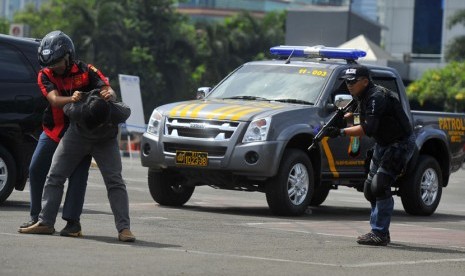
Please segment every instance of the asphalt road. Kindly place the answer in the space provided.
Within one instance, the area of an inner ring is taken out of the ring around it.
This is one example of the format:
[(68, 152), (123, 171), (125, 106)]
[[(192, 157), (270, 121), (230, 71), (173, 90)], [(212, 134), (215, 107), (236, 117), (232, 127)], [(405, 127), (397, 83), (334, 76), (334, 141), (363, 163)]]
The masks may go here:
[[(465, 169), (453, 174), (449, 186), (443, 190), (443, 198), (435, 214), (429, 217), (415, 217), (405, 214), (399, 198), (395, 199), (396, 205), (391, 227), (392, 243), (386, 247), (360, 246), (355, 241), (355, 237), (368, 231), (369, 207), (362, 194), (344, 187), (332, 192), (321, 207), (309, 209), (305, 216), (294, 218), (272, 216), (269, 212), (264, 194), (218, 190), (207, 187), (197, 188), (191, 200), (183, 208), (168, 208), (157, 205), (148, 193), (146, 168), (142, 168), (138, 159), (123, 158), (124, 168), (123, 174), (128, 186), (132, 229), (138, 240), (132, 244), (119, 242), (103, 182), (98, 169), (91, 169), (82, 222), (84, 236), (80, 238), (68, 238), (55, 235), (27, 235), (17, 233), (17, 227), (28, 218), (29, 190), (13, 192), (8, 201), (0, 207), (0, 275), (219, 275), (442, 275), (465, 275)], [(58, 231), (66, 224), (59, 218), (55, 226)]]

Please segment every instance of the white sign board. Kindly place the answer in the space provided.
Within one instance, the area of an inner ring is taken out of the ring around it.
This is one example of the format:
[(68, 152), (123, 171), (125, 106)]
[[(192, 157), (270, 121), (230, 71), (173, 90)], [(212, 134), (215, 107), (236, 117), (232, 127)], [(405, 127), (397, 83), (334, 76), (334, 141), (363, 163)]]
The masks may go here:
[(23, 24), (11, 24), (10, 27), (9, 34), (13, 36), (20, 37), (24, 37), (25, 35), (25, 25)]
[(146, 128), (140, 90), (140, 81), (138, 76), (125, 75), (119, 74), (119, 79), (120, 87), (121, 91), (122, 101), (126, 104), (131, 108), (131, 114), (126, 122), (126, 126), (129, 132), (136, 132), (141, 133), (145, 132)]

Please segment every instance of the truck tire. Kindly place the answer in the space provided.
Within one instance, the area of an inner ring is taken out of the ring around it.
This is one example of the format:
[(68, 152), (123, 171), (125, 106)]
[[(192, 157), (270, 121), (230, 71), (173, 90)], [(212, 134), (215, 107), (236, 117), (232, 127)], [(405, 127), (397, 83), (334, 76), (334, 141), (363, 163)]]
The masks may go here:
[(415, 169), (406, 180), (401, 188), (401, 199), (404, 209), (408, 214), (422, 216), (428, 216), (434, 213), (441, 199), (443, 182), (441, 169), (437, 161), (433, 157), (426, 155), (420, 155)]
[(0, 205), (9, 197), (13, 190), (15, 186), (16, 180), (16, 168), (14, 159), (10, 153), (4, 147), (0, 145)]
[(182, 185), (184, 183), (184, 179), (180, 176), (172, 172), (164, 170), (162, 171), (149, 171), (148, 176), (148, 184), (150, 193), (152, 197), (155, 201), (161, 205), (170, 206), (182, 206), (189, 200), (192, 195), (194, 191), (195, 187), (186, 186)]
[(307, 155), (302, 150), (294, 149), (287, 149), (285, 151), (280, 164), (277, 175), (271, 179), (266, 189), (266, 198), (270, 209), (273, 214), (277, 215), (292, 216), (301, 215), (304, 213), (308, 206), (314, 191), (314, 179), (312, 163)]
[(322, 184), (320, 184), (320, 185), (316, 187), (310, 202), (310, 206), (316, 207), (322, 204), (326, 199), (331, 189), (329, 186)]

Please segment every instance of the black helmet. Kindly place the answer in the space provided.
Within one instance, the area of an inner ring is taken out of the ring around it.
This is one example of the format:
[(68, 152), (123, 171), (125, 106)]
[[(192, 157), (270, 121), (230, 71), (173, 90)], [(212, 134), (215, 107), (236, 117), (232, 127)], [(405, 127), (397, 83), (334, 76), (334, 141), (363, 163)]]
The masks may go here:
[(57, 30), (49, 33), (42, 39), (40, 45), (38, 49), (38, 54), (39, 64), (42, 66), (49, 66), (57, 62), (68, 54), (69, 54), (69, 62), (71, 65), (74, 60), (75, 54), (75, 50), (74, 45), (70, 37), (61, 31)]

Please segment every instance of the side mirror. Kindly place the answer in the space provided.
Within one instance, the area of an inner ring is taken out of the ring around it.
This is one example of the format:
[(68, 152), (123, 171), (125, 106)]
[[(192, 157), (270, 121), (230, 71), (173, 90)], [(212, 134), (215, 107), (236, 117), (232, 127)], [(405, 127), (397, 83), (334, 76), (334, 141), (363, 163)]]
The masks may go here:
[(211, 87), (201, 87), (197, 89), (196, 95), (196, 99), (204, 99), (208, 94), (211, 90)]
[(334, 102), (335, 106), (337, 106), (339, 108), (343, 108), (351, 101), (353, 97), (351, 95), (343, 94), (337, 94), (335, 97)]

